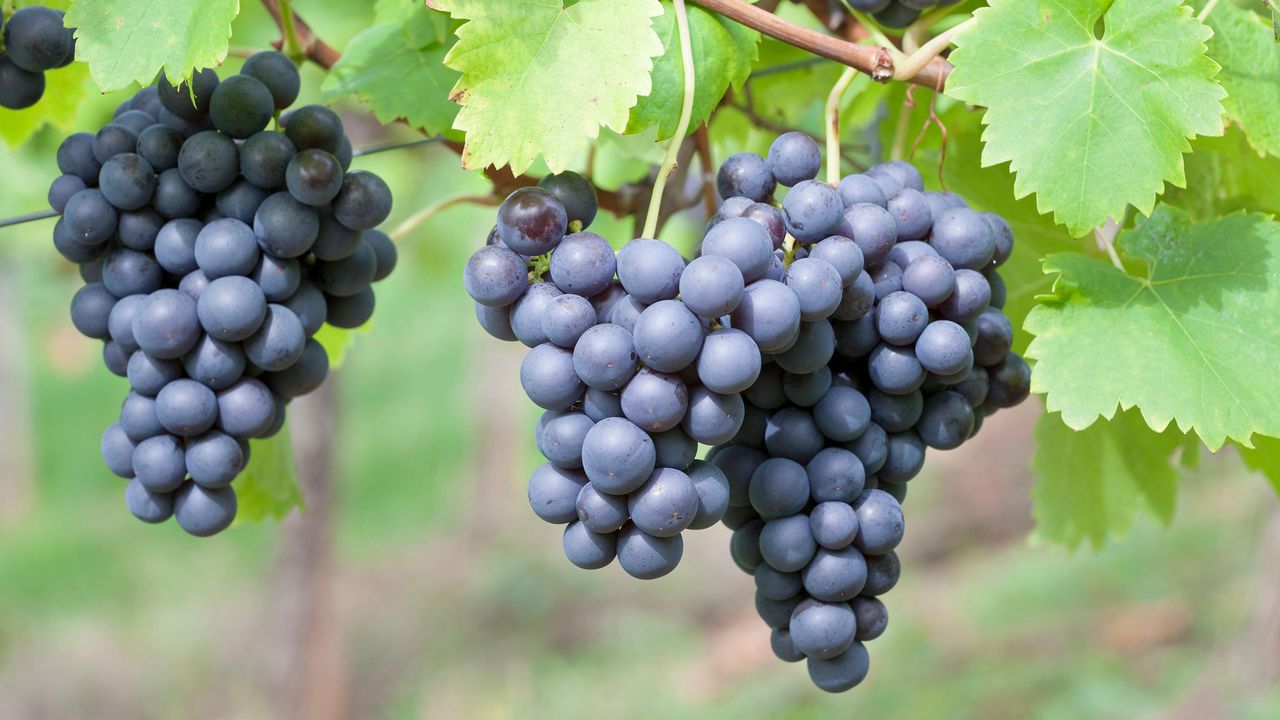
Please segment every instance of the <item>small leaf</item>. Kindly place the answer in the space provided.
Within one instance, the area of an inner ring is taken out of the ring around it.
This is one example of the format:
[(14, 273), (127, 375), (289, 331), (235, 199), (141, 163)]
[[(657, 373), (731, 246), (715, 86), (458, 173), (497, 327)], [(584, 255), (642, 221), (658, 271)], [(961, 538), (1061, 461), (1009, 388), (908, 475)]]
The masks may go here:
[(1071, 430), (1056, 413), (1044, 413), (1035, 429), (1036, 451), (1031, 463), (1037, 479), (1032, 491), (1038, 535), (1073, 549), (1086, 541), (1096, 550), (1110, 538), (1119, 539), (1128, 533), (1140, 513), (1149, 513), (1166, 525), (1172, 520), (1176, 503), (1178, 473), (1171, 459), (1184, 437), (1171, 429), (1160, 434), (1148, 428), (1137, 411), (1125, 411), (1109, 421), (1099, 422), (1082, 431)]
[(564, 0), (428, 0), (429, 6), (447, 10), (455, 20), (468, 20), (456, 30), (458, 41), (445, 57), (446, 64), (463, 75), (453, 89), (453, 99), (462, 106), (453, 127), (467, 133), (463, 162), (467, 168), (510, 165), (515, 174), (522, 173), (541, 155), (553, 173), (563, 171), (594, 140), (602, 126), (622, 132), (639, 96), (650, 94), (652, 59), (664, 51), (650, 19), (662, 13), (662, 4), (656, 0), (579, 0), (566, 6)]
[(1228, 116), (1243, 128), (1253, 147), (1260, 153), (1280, 156), (1280, 45), (1276, 42), (1272, 27), (1255, 13), (1227, 2), (1220, 5), (1208, 18), (1214, 34), (1209, 44), (1209, 55), (1223, 67), (1218, 78), (1229, 94), (1224, 103)]
[[(313, 338), (324, 348), (329, 357), (330, 372), (336, 370), (344, 363), (348, 350), (354, 345), (356, 337), (356, 331), (339, 328), (325, 323)], [(368, 332), (363, 328), (360, 332)]]
[(251, 441), (250, 462), (244, 471), (235, 481), (234, 486), (237, 497), (238, 508), (236, 522), (247, 521), (251, 522), (285, 517), (294, 507), (302, 507), (302, 500), (297, 484), (297, 474), (290, 437), (287, 426), (271, 438)]
[[(709, 117), (724, 96), (729, 87), (740, 88), (749, 75), (758, 54), (759, 33), (721, 16), (696, 7), (688, 7), (690, 40), (695, 68), (695, 96), (690, 130), (694, 129)], [(684, 74), (681, 51), (673, 6), (663, 4), (664, 14), (654, 21), (654, 28), (664, 47), (664, 52), (655, 62), (651, 76), (653, 88), (649, 94), (641, 98), (633, 109), (626, 130), (630, 134), (657, 125), (657, 140), (671, 139), (677, 129), (684, 96)]]
[(84, 98), (88, 97), (87, 84), (89, 74), (88, 67), (82, 63), (74, 63), (64, 68), (52, 70), (45, 73), (46, 87), (41, 99), (33, 106), (20, 110), (0, 110), (0, 136), (10, 148), (16, 148), (32, 136), (47, 123), (65, 131), (73, 130), (77, 111)]
[(88, 62), (92, 77), (103, 92), (118, 90), (133, 84), (148, 85), (162, 72), (173, 85), (191, 77), (195, 68), (206, 68), (221, 64), (226, 59), (232, 23), (239, 11), (239, 0), (151, 0), (145, 3), (134, 0), (77, 0), (66, 15), (66, 26), (77, 28), (77, 61)]
[[(1080, 237), (1111, 218), (1123, 217), (1128, 204), (1149, 215), (1166, 181), (1180, 186), (1185, 183), (1182, 156), (1194, 135), (1221, 135), (1224, 89), (1212, 79), (1219, 68), (1205, 53), (1210, 30), (1193, 18), (1190, 9), (1177, 0), (996, 0), (973, 14), (977, 25), (956, 38), (957, 49), (950, 57), (956, 68), (946, 83), (949, 96), (986, 107), (983, 163), (989, 165), (1010, 162), (1018, 198), (1035, 192), (1039, 209)], [(1095, 36), (1095, 25), (1104, 27), (1101, 37)]]
[(1036, 362), (1031, 389), (1047, 394), (1046, 403), (1070, 427), (1082, 430), (1101, 418), (1113, 418), (1117, 410), (1138, 406), (1150, 427), (1162, 430), (1173, 420), (1183, 432), (1195, 431), (1212, 452), (1231, 439), (1248, 447), (1254, 434), (1280, 436), (1280, 385), (1271, 382), (1280, 341), (1280, 281), (1280, 224), (1263, 215), (1241, 213), (1194, 225), (1183, 212), (1163, 205), (1153, 216), (1118, 238), (1118, 247), (1132, 260), (1146, 262), (1147, 273), (1137, 276), (1120, 271), (1107, 262), (1070, 252), (1051, 256), (1044, 262), (1045, 272), (1058, 275), (1052, 295), (1030, 313), (1024, 327), (1035, 336), (1027, 352)]
[(449, 131), (459, 107), (448, 98), (460, 74), (442, 64), (444, 57), (452, 45), (452, 35), (441, 35), (442, 28), (447, 32), (447, 16), (416, 3), (396, 3), (396, 12), (388, 21), (363, 30), (350, 41), (341, 59), (331, 70), (321, 87), (326, 99), (350, 93), (367, 103), (380, 122), (388, 124), (402, 118), (410, 125), (433, 134)]
[(1255, 438), (1253, 448), (1241, 448), (1241, 454), (1246, 466), (1250, 469), (1262, 473), (1276, 493), (1280, 494), (1280, 439), (1260, 436)]

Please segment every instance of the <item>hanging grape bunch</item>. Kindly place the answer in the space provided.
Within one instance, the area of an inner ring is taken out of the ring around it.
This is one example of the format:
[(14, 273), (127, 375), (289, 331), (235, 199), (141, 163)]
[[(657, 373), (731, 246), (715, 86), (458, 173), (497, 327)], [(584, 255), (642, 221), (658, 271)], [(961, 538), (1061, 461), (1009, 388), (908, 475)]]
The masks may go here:
[(353, 329), (371, 318), (376, 300), (370, 284), (386, 277), (396, 264), (396, 246), (375, 227), (388, 216), (393, 198), (383, 180), (368, 172), (348, 170), (353, 152), (338, 115), (323, 106), (304, 106), (282, 117), (283, 131), (267, 129), (275, 115), (296, 100), (301, 80), (293, 63), (279, 53), (264, 52), (247, 59), (240, 74), (222, 80), (210, 69), (196, 73), (191, 83), (173, 87), (162, 78), (117, 108), (113, 121), (95, 134), (73, 133), (57, 150), (60, 177), (50, 187), (49, 202), (62, 215), (54, 229), (54, 247), (79, 268), (86, 285), (72, 298), (71, 319), (81, 334), (103, 341), (106, 367), (131, 383), (118, 420), (102, 436), (101, 451), (111, 472), (130, 480), (124, 493), (128, 509), (144, 522), (159, 523), (173, 516), (185, 531), (202, 537), (222, 531), (233, 521), (237, 506), (232, 482), (249, 461), (250, 439), (271, 437), (284, 426), (287, 402), (318, 387), (330, 370), (327, 352), (313, 337), (324, 324)]
[[(924, 191), (921, 175), (908, 163), (891, 162), (845, 178), (835, 187), (814, 180), (822, 163), (817, 143), (802, 133), (788, 133), (775, 140), (767, 159), (748, 153), (731, 156), (716, 177), (723, 201), (692, 262), (654, 238), (631, 240), (615, 256), (605, 239), (586, 231), (597, 209), (589, 182), (572, 173), (545, 178), (540, 187), (518, 190), (503, 203), (487, 245), (472, 256), (463, 275), (480, 323), (492, 336), (529, 345), (520, 380), (530, 399), (546, 410), (534, 434), (546, 462), (529, 479), (529, 501), (539, 518), (565, 526), (562, 544), (571, 563), (594, 570), (617, 558), (625, 572), (646, 580), (670, 573), (682, 556), (681, 530), (705, 528), (720, 520), (733, 530), (731, 556), (756, 581), (756, 609), (773, 631), (772, 648), (783, 661), (807, 660), (812, 680), (825, 691), (846, 691), (866, 677), (869, 659), (863, 643), (881, 635), (889, 618), (879, 597), (896, 584), (907, 482), (920, 471), (928, 448), (954, 449), (975, 434), (986, 416), (1021, 402), (1029, 392), (1029, 367), (1011, 350), (1012, 326), (1002, 312), (1004, 287), (996, 270), (1012, 253), (1013, 235), (1002, 218), (972, 210), (955, 194)], [(779, 209), (772, 200), (778, 184), (791, 187)], [(713, 446), (705, 460), (696, 460), (699, 444)]]
[(0, 16), (3, 27), (3, 48), (0, 52), (0, 107), (17, 110), (29, 107), (38, 102), (44, 93), (46, 83), (44, 72), (67, 66), (74, 60), (75, 49), (74, 30), (63, 26), (63, 12), (39, 6), (29, 6), (17, 10), (7, 18)]

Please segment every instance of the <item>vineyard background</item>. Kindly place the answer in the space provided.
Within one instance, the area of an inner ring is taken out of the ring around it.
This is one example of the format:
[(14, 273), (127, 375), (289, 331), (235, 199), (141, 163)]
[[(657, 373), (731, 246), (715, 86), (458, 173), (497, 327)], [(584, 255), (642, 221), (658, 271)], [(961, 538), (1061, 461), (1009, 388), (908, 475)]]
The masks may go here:
[[(848, 697), (820, 697), (798, 667), (779, 667), (751, 606), (751, 579), (728, 562), (728, 531), (719, 526), (689, 542), (681, 571), (656, 583), (636, 583), (615, 570), (589, 575), (562, 562), (558, 537), (526, 510), (523, 479), (537, 456), (529, 429), (538, 415), (517, 386), (521, 350), (484, 338), (458, 280), (463, 263), (491, 225), (492, 208), (460, 206), (427, 221), (401, 244), (401, 267), (379, 290), (379, 312), (324, 390), (299, 402), (291, 423), (309, 512), (277, 524), (242, 525), (211, 543), (138, 523), (121, 509), (121, 481), (108, 475), (93, 441), (114, 416), (121, 383), (101, 366), (98, 347), (75, 334), (65, 309), (79, 279), (51, 248), (49, 221), (0, 230), (0, 712), (0, 717), (193, 718), (536, 718), (543, 717), (796, 718), (870, 715), (887, 718), (1263, 718), (1280, 716), (1280, 514), (1271, 488), (1246, 474), (1233, 451), (1206, 457), (1182, 484), (1177, 523), (1167, 530), (1142, 515), (1130, 537), (1097, 554), (1032, 541), (1029, 458), (1039, 399), (991, 419), (978, 439), (956, 452), (936, 453), (912, 487), (902, 578), (890, 604), (892, 629), (877, 645), (870, 681)], [(489, 189), (444, 147), (426, 146), (359, 159), (356, 166), (380, 173), (397, 192), (391, 227), (433, 201)], [(0, 150), (2, 217), (42, 208), (60, 133), (47, 129), (20, 151)], [(340, 0), (307, 3), (307, 20), (338, 48), (372, 11)], [(357, 147), (415, 137), (408, 128), (381, 128), (358, 106), (346, 106), (342, 115)], [(259, 4), (245, 2), (235, 25), (236, 43), (264, 47), (278, 32)], [(700, 207), (675, 217), (663, 236), (687, 251), (705, 221)], [(119, 97), (105, 97), (81, 108), (76, 127), (102, 125)], [(616, 241), (632, 236), (631, 224), (602, 214), (596, 231)], [(318, 100), (319, 70), (306, 66), (302, 102)]]

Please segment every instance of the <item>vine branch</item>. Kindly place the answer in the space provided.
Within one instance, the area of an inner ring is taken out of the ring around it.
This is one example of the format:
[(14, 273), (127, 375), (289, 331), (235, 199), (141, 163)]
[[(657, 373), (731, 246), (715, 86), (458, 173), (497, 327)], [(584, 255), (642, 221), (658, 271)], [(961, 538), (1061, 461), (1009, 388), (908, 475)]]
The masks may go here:
[[(762, 9), (739, 0), (689, 0), (695, 4), (717, 13), (768, 36), (854, 68), (878, 81), (884, 82), (895, 77), (890, 51), (886, 48), (860, 45), (796, 25)], [(944, 59), (935, 56), (909, 78), (902, 78), (908, 82), (933, 87), (943, 86), (952, 66)]]
[(663, 194), (668, 180), (674, 168), (684, 140), (687, 136), (692, 114), (695, 95), (695, 68), (692, 54), (691, 41), (687, 11), (684, 0), (673, 0), (680, 44), (684, 81), (682, 104), (678, 125), (668, 147), (666, 155), (655, 180), (644, 228), (641, 237), (655, 237)]

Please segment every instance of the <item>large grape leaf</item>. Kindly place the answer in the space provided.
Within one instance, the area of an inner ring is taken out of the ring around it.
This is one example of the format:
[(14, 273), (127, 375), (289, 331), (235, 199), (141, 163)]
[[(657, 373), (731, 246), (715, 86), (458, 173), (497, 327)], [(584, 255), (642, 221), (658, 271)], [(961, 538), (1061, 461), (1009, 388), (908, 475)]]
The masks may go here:
[(271, 438), (251, 441), (250, 463), (235, 481), (238, 508), (236, 522), (283, 518), (295, 507), (301, 507), (302, 500), (297, 483), (297, 474), (290, 437), (287, 426)]
[[(690, 131), (708, 118), (730, 87), (740, 88), (749, 75), (757, 58), (760, 35), (749, 28), (697, 7), (689, 7), (688, 12), (693, 59), (696, 68), (694, 101)], [(664, 46), (663, 54), (656, 60), (651, 74), (652, 91), (640, 99), (632, 110), (626, 131), (632, 133), (657, 125), (657, 140), (667, 140), (676, 133), (684, 97), (684, 72), (673, 6), (664, 5), (664, 14), (654, 21), (653, 27)]]
[(1110, 537), (1119, 538), (1128, 533), (1139, 513), (1150, 513), (1166, 525), (1172, 520), (1176, 503), (1178, 472), (1171, 459), (1185, 438), (1171, 429), (1159, 434), (1146, 426), (1138, 412), (1130, 410), (1078, 432), (1068, 427), (1057, 413), (1044, 413), (1035, 429), (1036, 451), (1031, 464), (1037, 478), (1032, 493), (1038, 536), (1074, 549), (1087, 540), (1096, 550)]
[(1254, 148), (1260, 153), (1280, 156), (1280, 45), (1269, 22), (1253, 12), (1225, 2), (1215, 9), (1207, 20), (1215, 33), (1209, 44), (1209, 54), (1223, 68), (1218, 78), (1228, 92), (1224, 104), (1229, 117), (1241, 125)]
[(1171, 420), (1184, 432), (1194, 431), (1212, 452), (1231, 439), (1248, 447), (1253, 434), (1280, 436), (1280, 385), (1271, 381), (1280, 347), (1280, 225), (1265, 215), (1240, 213), (1193, 225), (1183, 211), (1162, 205), (1153, 215), (1119, 238), (1117, 247), (1133, 260), (1147, 263), (1145, 272), (1137, 275), (1120, 271), (1108, 262), (1074, 253), (1052, 255), (1044, 262), (1045, 272), (1058, 275), (1052, 294), (1030, 313), (1024, 327), (1035, 336), (1027, 352), (1036, 362), (1031, 389), (1047, 394), (1046, 405), (1078, 431), (1125, 408), (1138, 407), (1151, 427), (1162, 431)]
[(444, 56), (452, 46), (453, 36), (448, 33), (447, 16), (415, 2), (384, 3), (389, 9), (380, 13), (387, 16), (386, 21), (363, 30), (350, 41), (340, 61), (331, 69), (321, 88), (327, 99), (351, 93), (366, 102), (380, 122), (387, 124), (402, 118), (410, 125), (434, 134), (449, 131), (459, 107), (448, 98), (460, 74), (443, 64)]
[(89, 76), (88, 67), (81, 63), (74, 63), (64, 68), (45, 72), (46, 87), (41, 99), (33, 106), (20, 110), (0, 110), (0, 136), (9, 147), (14, 148), (26, 141), (47, 123), (65, 131), (73, 130), (77, 111), (82, 101), (88, 96), (87, 81)]
[[(1210, 30), (1191, 16), (1191, 9), (1175, 0), (992, 0), (991, 6), (975, 11), (976, 26), (958, 36), (951, 59), (956, 67), (947, 84), (948, 95), (986, 107), (983, 164), (1011, 163), (1018, 198), (1035, 192), (1040, 211), (1050, 213), (1078, 237), (1112, 218), (1122, 217), (1130, 204), (1147, 215), (1166, 181), (1181, 185), (1185, 183), (1182, 157), (1192, 136), (1221, 134), (1224, 90), (1212, 79), (1219, 68), (1205, 53)], [(1105, 29), (1095, 37), (1096, 24)]]
[(468, 168), (509, 165), (515, 173), (522, 173), (541, 155), (553, 172), (563, 171), (598, 134), (601, 125), (622, 132), (637, 99), (651, 91), (652, 58), (663, 53), (662, 43), (652, 28), (652, 18), (663, 12), (659, 0), (581, 0), (567, 4), (562, 0), (427, 0), (428, 5), (468, 21), (456, 29), (457, 42), (445, 57), (445, 63), (462, 74), (451, 96), (461, 107), (453, 127), (468, 134), (462, 162)]
[(220, 65), (227, 55), (232, 22), (239, 12), (239, 0), (148, 0), (77, 0), (66, 15), (66, 26), (77, 28), (77, 61), (88, 62), (93, 79), (104, 93), (124, 88), (133, 83), (149, 85), (161, 71), (173, 84), (191, 76), (194, 69)]
[(1186, 156), (1188, 188), (1170, 190), (1164, 200), (1185, 210), (1194, 219), (1208, 219), (1242, 210), (1280, 214), (1280, 161), (1251, 151), (1242, 130), (1231, 126), (1222, 138), (1198, 138), (1193, 144), (1193, 152)]

